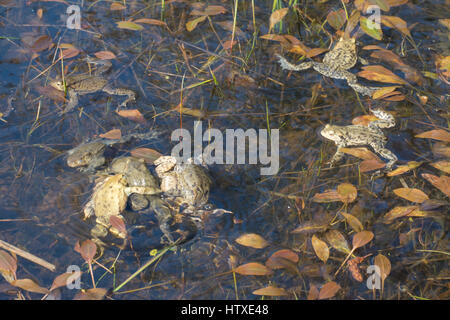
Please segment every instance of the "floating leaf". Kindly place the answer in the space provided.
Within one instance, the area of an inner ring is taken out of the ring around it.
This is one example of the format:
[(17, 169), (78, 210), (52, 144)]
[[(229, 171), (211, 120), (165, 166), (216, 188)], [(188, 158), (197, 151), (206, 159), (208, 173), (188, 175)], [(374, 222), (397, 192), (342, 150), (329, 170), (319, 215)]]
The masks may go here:
[(102, 300), (106, 294), (107, 290), (103, 288), (91, 288), (91, 289), (79, 291), (74, 298), (74, 300)]
[(118, 21), (120, 22), (116, 22), (118, 28), (123, 29), (131, 30), (136, 31), (142, 30), (143, 28), (143, 26), (131, 21)]
[(381, 18), (381, 23), (388, 27), (394, 28), (401, 32), (403, 34), (412, 38), (406, 22), (402, 19), (398, 17), (394, 16), (390, 16), (382, 15)]
[(366, 34), (375, 39), (381, 41), (383, 37), (383, 35), (382, 30), (380, 25), (367, 18), (361, 15), (360, 20), (360, 24), (361, 28)]
[(117, 111), (117, 114), (132, 121), (142, 124), (144, 124), (147, 122), (146, 120), (140, 111), (136, 109), (126, 109)]
[(438, 140), (448, 142), (450, 142), (450, 133), (444, 130), (440, 129), (436, 129), (428, 131), (427, 131), (417, 135), (414, 137), (421, 138), (426, 138)]
[(418, 209), (418, 206), (399, 206), (390, 210), (383, 218), (383, 223), (388, 224), (392, 223), (395, 219), (409, 215), (413, 211)]
[(134, 157), (140, 158), (144, 159), (147, 164), (153, 164), (154, 161), (161, 156), (163, 155), (157, 151), (153, 149), (142, 147), (144, 148), (137, 148), (129, 152)]
[(437, 176), (431, 174), (423, 173), (421, 176), (449, 197), (450, 197), (450, 177), (446, 176), (437, 177)]
[(329, 257), (329, 249), (326, 243), (323, 241), (319, 239), (314, 235), (313, 235), (311, 240), (312, 244), (312, 245), (317, 256), (317, 257), (325, 263), (326, 263)]
[(373, 239), (374, 235), (371, 231), (361, 231), (354, 235), (352, 243), (353, 249), (352, 247), (352, 251), (363, 246), (369, 242)]
[(429, 198), (424, 192), (418, 189), (414, 188), (398, 188), (393, 190), (393, 191), (396, 195), (401, 197), (412, 202), (421, 203)]
[(193, 15), (211, 16), (221, 14), (223, 14), (227, 12), (226, 8), (222, 7), (224, 6), (214, 5), (209, 5), (203, 10), (198, 10), (196, 9), (192, 10), (190, 14)]
[(346, 15), (344, 9), (338, 9), (340, 10), (332, 11), (327, 15), (327, 21), (335, 30), (339, 30), (345, 24), (346, 20)]
[(206, 20), (207, 16), (205, 15), (203, 16), (201, 16), (189, 21), (186, 23), (186, 27), (187, 31), (191, 32), (192, 31), (196, 28), (198, 24)]
[(109, 51), (99, 51), (93, 54), (98, 58), (102, 60), (107, 60), (116, 59), (116, 55), (113, 52)]
[(369, 80), (377, 81), (387, 83), (407, 84), (407, 82), (384, 67), (379, 65), (372, 65), (368, 66), (363, 66), (362, 68), (363, 70), (358, 73), (358, 76), (362, 77)]
[(62, 55), (63, 59), (68, 59), (77, 56), (80, 52), (80, 50), (74, 47), (73, 48), (69, 48), (62, 50)]
[(394, 170), (386, 174), (390, 177), (392, 176), (396, 176), (404, 173), (416, 168), (422, 164), (424, 162), (421, 162), (411, 161), (404, 165), (398, 167)]
[(382, 168), (386, 166), (386, 163), (380, 160), (370, 159), (372, 160), (365, 160), (360, 163), (360, 172), (364, 173)]
[(387, 94), (392, 93), (395, 89), (399, 87), (400, 86), (391, 86), (387, 87), (383, 87), (380, 89), (376, 91), (372, 94), (372, 98), (374, 99), (378, 99), (383, 97)]
[(122, 136), (121, 131), (120, 129), (113, 129), (103, 134), (100, 134), (99, 136), (100, 138), (111, 139), (121, 139)]
[(319, 193), (314, 195), (312, 199), (313, 202), (324, 203), (332, 202), (341, 201), (341, 195), (335, 190), (327, 190), (324, 192), (319, 194)]
[(52, 46), (53, 44), (52, 39), (47, 35), (42, 35), (35, 40), (31, 47), (32, 51), (36, 53), (39, 52), (46, 50)]
[(339, 231), (335, 230), (329, 230), (329, 231), (325, 233), (325, 237), (328, 243), (335, 249), (341, 252), (349, 254), (350, 250), (350, 249), (347, 242), (344, 237)]
[(334, 297), (335, 295), (341, 287), (335, 282), (333, 281), (326, 283), (321, 289), (319, 293), (318, 299), (320, 300), (323, 299), (328, 299)]
[(68, 273), (64, 273), (60, 275), (55, 278), (51, 287), (50, 290), (51, 291), (57, 288), (64, 286), (66, 286), (68, 283), (69, 277), (70, 279), (70, 281), (74, 281), (79, 278), (80, 278), (82, 273), (78, 271), (79, 272)]
[(118, 216), (114, 215), (113, 215), (111, 216), (110, 216), (109, 220), (111, 227), (115, 229), (114, 231), (117, 231), (119, 237), (124, 238), (126, 237), (127, 232), (125, 223), (123, 219)]
[(439, 74), (443, 76), (447, 79), (450, 77), (450, 56), (444, 56), (446, 57), (441, 56), (437, 56), (435, 61), (436, 69), (437, 69)]
[(343, 183), (339, 185), (338, 184), (337, 191), (341, 198), (341, 201), (347, 204), (353, 202), (357, 197), (357, 190), (352, 184), (348, 183)]
[(445, 161), (440, 161), (430, 164), (432, 166), (446, 173), (450, 174), (450, 161), (447, 161), (443, 160)]
[(385, 256), (381, 254), (378, 254), (374, 259), (374, 264), (378, 266), (380, 269), (380, 276), (382, 280), (383, 283), (384, 281), (390, 273), (391, 269), (391, 264), (388, 258)]
[(314, 285), (311, 285), (308, 293), (307, 300), (317, 300), (319, 296), (319, 292), (318, 288)]
[(328, 223), (326, 222), (318, 222), (306, 221), (291, 232), (295, 234), (299, 234), (303, 233), (308, 234), (325, 231), (328, 227)]
[(47, 294), (51, 291), (38, 285), (37, 283), (30, 279), (19, 279), (11, 282), (9, 283), (12, 285), (20, 288), (27, 291), (36, 293)]
[(349, 154), (362, 159), (367, 160), (378, 160), (381, 162), (380, 158), (372, 152), (366, 148), (340, 148), (340, 151), (344, 153)]
[(363, 226), (359, 220), (354, 216), (350, 214), (343, 212), (340, 213), (345, 217), (345, 218), (347, 222), (355, 232), (359, 232), (363, 230), (364, 229)]
[(81, 245), (80, 244), (78, 240), (76, 244), (74, 250), (79, 253), (88, 264), (91, 264), (96, 253), (97, 247), (95, 243), (92, 240), (88, 239), (84, 241), (83, 241)]
[(267, 286), (267, 287), (255, 290), (255, 291), (251, 292), (256, 295), (273, 296), (283, 296), (288, 295), (288, 293), (285, 289), (272, 286)]
[(266, 248), (269, 244), (264, 238), (257, 234), (251, 233), (240, 235), (235, 241), (241, 245), (258, 249)]
[(133, 22), (139, 23), (142, 23), (147, 24), (159, 26), (165, 26), (166, 28), (167, 24), (165, 22), (160, 20), (148, 18), (139, 18), (141, 19), (137, 19)]
[(110, 9), (111, 11), (122, 10), (127, 9), (125, 8), (127, 7), (122, 4), (118, 2), (115, 2), (111, 3)]
[(253, 262), (242, 265), (241, 265), (234, 269), (234, 273), (235, 272), (242, 275), (268, 275), (272, 274), (273, 271), (267, 267), (259, 263)]
[(0, 270), (3, 271), (10, 272), (15, 275), (17, 268), (17, 260), (7, 252), (3, 250), (0, 250)]
[(283, 8), (272, 12), (272, 13), (269, 20), (270, 21), (269, 32), (270, 33), (274, 26), (282, 20), (286, 15), (289, 9), (290, 8)]
[(291, 261), (293, 263), (298, 263), (299, 259), (298, 255), (294, 252), (292, 250), (286, 249), (281, 249), (272, 254), (267, 260), (265, 264), (265, 265), (271, 269), (280, 269), (285, 267), (286, 265), (285, 260)]

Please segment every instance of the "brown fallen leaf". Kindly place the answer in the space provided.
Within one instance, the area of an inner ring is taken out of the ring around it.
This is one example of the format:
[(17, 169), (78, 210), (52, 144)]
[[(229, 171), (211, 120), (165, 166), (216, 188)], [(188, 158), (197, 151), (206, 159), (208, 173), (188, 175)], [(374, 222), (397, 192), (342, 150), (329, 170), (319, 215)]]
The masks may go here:
[(118, 115), (119, 115), (132, 121), (136, 122), (140, 124), (144, 124), (147, 122), (146, 120), (140, 111), (136, 109), (127, 109), (125, 110), (120, 110), (116, 111)]
[(116, 59), (116, 55), (113, 52), (109, 51), (99, 51), (93, 54), (98, 58), (103, 60), (107, 60)]
[(396, 195), (405, 199), (412, 202), (421, 203), (429, 198), (424, 192), (418, 189), (414, 188), (398, 188), (393, 190), (393, 191)]
[(399, 31), (403, 34), (411, 38), (412, 38), (411, 34), (407, 26), (407, 23), (402, 19), (398, 17), (394, 16), (390, 16), (382, 15), (381, 18), (381, 23), (388, 27), (393, 28), (394, 28)]
[(325, 233), (325, 237), (328, 243), (335, 249), (341, 252), (348, 254), (350, 251), (350, 249), (346, 240), (342, 234), (339, 231), (335, 230), (330, 230)]
[(130, 153), (133, 157), (140, 158), (144, 159), (147, 164), (153, 164), (154, 161), (162, 155), (161, 153), (153, 149), (147, 148), (141, 147), (143, 148), (137, 148), (130, 151)]
[(107, 289), (101, 288), (90, 288), (92, 289), (85, 290), (83, 289), (75, 295), (74, 300), (102, 300), (106, 294), (107, 293)]
[(430, 164), (430, 165), (448, 174), (450, 174), (450, 161), (442, 160), (444, 161), (440, 161)]
[(228, 11), (227, 10), (225, 7), (218, 5), (208, 5), (204, 10), (200, 10), (196, 9), (192, 10), (190, 14), (192, 15), (211, 16), (215, 15), (224, 14)]
[(422, 164), (423, 162), (410, 161), (405, 165), (399, 166), (394, 170), (386, 174), (390, 177), (400, 175), (416, 168)]
[(38, 285), (37, 283), (30, 279), (18, 279), (11, 282), (9, 283), (12, 285), (20, 288), (27, 291), (37, 293), (43, 294), (47, 294), (51, 291)]
[(265, 265), (271, 269), (280, 269), (285, 267), (285, 262), (284, 264), (283, 260), (288, 260), (295, 264), (297, 264), (299, 260), (299, 258), (297, 254), (291, 250), (287, 249), (282, 249), (275, 252), (269, 257), (265, 263)]
[(319, 292), (318, 288), (314, 285), (311, 285), (308, 293), (307, 300), (317, 300), (319, 296)]
[(450, 133), (444, 130), (440, 129), (436, 129), (428, 131), (419, 134), (414, 137), (421, 138), (426, 138), (438, 140), (448, 142), (450, 142)]
[(69, 278), (71, 280), (69, 281), (74, 281), (79, 278), (80, 278), (82, 273), (80, 272), (74, 272), (72, 273), (64, 273), (60, 275), (55, 278), (50, 289), (50, 291), (63, 286), (67, 286)]
[(120, 129), (113, 129), (105, 133), (99, 135), (100, 138), (111, 139), (121, 139), (122, 136), (121, 131)]
[(312, 200), (313, 202), (324, 203), (332, 202), (341, 201), (341, 195), (335, 190), (327, 190), (322, 193), (318, 193), (313, 196)]
[(259, 263), (253, 262), (252, 262), (239, 266), (233, 270), (235, 272), (242, 275), (269, 275), (273, 273), (273, 271), (267, 267)]
[(335, 282), (333, 281), (326, 283), (321, 289), (319, 293), (318, 300), (327, 299), (334, 297), (341, 287)]
[(372, 160), (365, 160), (361, 162), (359, 166), (361, 174), (362, 173), (380, 169), (386, 166), (386, 163), (380, 160), (370, 159)]
[(131, 21), (120, 21), (115, 23), (119, 29), (125, 29), (129, 30), (138, 31), (142, 30), (144, 28), (143, 26)]
[(384, 87), (376, 91), (372, 94), (372, 98), (375, 99), (379, 99), (385, 97), (386, 95), (391, 93), (395, 91), (395, 89), (399, 88), (399, 86), (391, 86), (387, 87)]
[(364, 228), (359, 219), (352, 215), (344, 212), (341, 212), (341, 213), (345, 218), (347, 222), (355, 232), (359, 232), (363, 230)]
[(450, 177), (446, 176), (437, 177), (437, 176), (431, 174), (423, 173), (421, 176), (449, 197), (450, 197)]
[(329, 257), (329, 249), (326, 243), (323, 241), (319, 239), (314, 235), (313, 234), (311, 241), (313, 248), (318, 258), (324, 262), (325, 263), (326, 263)]
[(163, 21), (155, 19), (147, 18), (142, 18), (134, 20), (134, 22), (139, 23), (149, 24), (150, 25), (163, 26), (167, 27), (167, 24)]
[(418, 206), (397, 206), (390, 210), (383, 218), (383, 223), (388, 224), (392, 223), (395, 219), (407, 216), (411, 213), (419, 208)]
[(325, 231), (328, 227), (328, 222), (324, 221), (322, 222), (306, 221), (299, 226), (295, 229), (291, 231), (291, 233), (298, 234), (299, 234), (303, 233), (308, 234)]
[(17, 263), (17, 259), (4, 250), (0, 250), (0, 272), (8, 282), (9, 282), (13, 281), (16, 277)]
[(340, 10), (332, 11), (328, 14), (326, 19), (329, 24), (336, 30), (338, 30), (342, 28), (346, 21), (346, 15), (344, 9), (338, 9)]
[(361, 231), (354, 235), (352, 243), (353, 249), (352, 247), (352, 251), (363, 246), (368, 243), (373, 239), (374, 235), (371, 231)]
[(76, 244), (74, 250), (79, 253), (85, 261), (89, 264), (91, 264), (96, 253), (97, 248), (96, 243), (89, 239), (87, 239), (80, 244), (78, 240)]
[(340, 148), (340, 151), (344, 153), (349, 154), (364, 160), (377, 160), (380, 162), (382, 162), (380, 158), (367, 148), (359, 147), (361, 148)]
[(122, 4), (118, 2), (112, 2), (110, 8), (111, 11), (115, 11), (122, 10), (127, 9), (125, 8), (127, 7)]
[(341, 201), (347, 204), (352, 202), (356, 200), (357, 196), (357, 190), (352, 184), (348, 183), (343, 183), (337, 186), (337, 192), (341, 198)]
[(206, 20), (207, 16), (208, 15), (205, 15), (198, 17), (188, 21), (186, 24), (186, 30), (190, 32), (194, 30), (197, 26), (200, 23)]
[(269, 29), (268, 33), (270, 33), (274, 26), (281, 21), (285, 17), (288, 12), (289, 8), (283, 8), (281, 9), (280, 9), (273, 11), (269, 19), (270, 23)]
[(114, 215), (110, 216), (109, 220), (111, 227), (111, 228), (115, 228), (111, 231), (117, 232), (117, 236), (121, 238), (126, 238), (127, 232), (125, 223), (123, 219), (118, 216)]
[(264, 238), (257, 234), (251, 233), (240, 235), (235, 241), (241, 245), (258, 249), (262, 249), (268, 246), (269, 244)]
[(385, 280), (390, 273), (391, 269), (391, 264), (388, 258), (382, 254), (378, 254), (374, 259), (374, 264), (379, 267), (380, 272), (381, 284), (381, 290), (382, 294), (384, 290), (384, 284)]
[(405, 80), (396, 75), (392, 72), (384, 67), (380, 65), (372, 65), (368, 66), (363, 66), (361, 71), (357, 75), (369, 80), (377, 81), (387, 83), (392, 83), (401, 84), (403, 85), (408, 83)]
[(288, 295), (288, 293), (285, 289), (272, 286), (267, 286), (267, 287), (255, 290), (255, 291), (251, 292), (256, 295), (271, 296), (284, 296)]

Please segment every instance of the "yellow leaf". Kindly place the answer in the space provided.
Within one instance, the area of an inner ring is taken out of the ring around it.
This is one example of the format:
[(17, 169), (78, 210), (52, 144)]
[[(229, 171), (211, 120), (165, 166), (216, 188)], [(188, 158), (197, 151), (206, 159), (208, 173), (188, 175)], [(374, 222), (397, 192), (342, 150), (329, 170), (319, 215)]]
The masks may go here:
[(234, 272), (238, 273), (242, 275), (268, 275), (272, 274), (273, 271), (267, 267), (259, 263), (253, 262), (242, 265), (241, 265), (234, 269)]
[(360, 221), (354, 216), (350, 214), (343, 212), (340, 213), (345, 217), (345, 218), (347, 222), (355, 232), (359, 232), (363, 230), (364, 228)]
[(143, 29), (143, 26), (135, 23), (131, 21), (118, 21), (120, 22), (116, 22), (118, 28), (123, 29), (138, 31)]
[(400, 166), (398, 167), (394, 170), (388, 173), (387, 172), (387, 176), (396, 176), (404, 173), (416, 168), (422, 164), (423, 162), (410, 161), (405, 165)]
[(382, 24), (383, 24), (388, 27), (394, 28), (396, 29), (405, 35), (410, 37), (411, 39), (412, 37), (406, 23), (403, 19), (395, 16), (390, 16), (382, 15), (381, 20)]
[(186, 25), (186, 30), (190, 32), (194, 30), (198, 24), (206, 20), (207, 16), (208, 15), (203, 15), (187, 22)]
[(450, 161), (447, 161), (443, 160), (445, 161), (440, 161), (430, 164), (432, 166), (446, 173), (450, 174)]
[(341, 201), (345, 203), (350, 203), (354, 201), (356, 199), (357, 195), (357, 190), (352, 184), (348, 183), (342, 183), (337, 187), (337, 191), (341, 198)]
[(274, 26), (276, 24), (282, 20), (288, 12), (289, 8), (281, 8), (283, 9), (279, 9), (273, 12), (272, 13), (269, 20), (270, 20), (269, 33), (270, 33)]
[(284, 289), (271, 286), (267, 286), (267, 287), (255, 290), (255, 291), (251, 292), (256, 295), (273, 296), (283, 296), (288, 295), (287, 291)]
[(446, 142), (450, 142), (450, 133), (444, 130), (440, 129), (434, 129), (436, 130), (432, 130), (424, 132), (415, 136), (415, 137), (420, 138), (426, 138), (444, 141)]
[(47, 294), (49, 293), (49, 290), (40, 286), (32, 280), (30, 279), (18, 279), (11, 282), (9, 283), (12, 285), (20, 288), (27, 291), (36, 293)]
[(384, 87), (376, 91), (372, 94), (372, 98), (374, 99), (378, 99), (382, 97), (387, 94), (388, 94), (392, 92), (397, 88), (400, 86), (390, 86), (388, 87)]
[(269, 244), (264, 238), (257, 234), (252, 233), (248, 233), (242, 235), (235, 240), (238, 243), (244, 246), (260, 249), (267, 247)]
[(370, 242), (373, 239), (374, 235), (371, 231), (361, 231), (354, 235), (352, 243), (353, 247), (353, 250), (357, 248), (359, 248)]
[(140, 111), (136, 109), (128, 109), (124, 110), (121, 110), (117, 111), (117, 114), (132, 121), (134, 121), (141, 124), (145, 124), (146, 122), (146, 120)]
[(425, 179), (449, 197), (450, 197), (450, 177), (446, 176), (437, 177), (437, 176), (430, 174), (423, 173), (422, 176)]
[(430, 198), (422, 191), (418, 189), (412, 188), (398, 188), (393, 190), (393, 191), (396, 195), (412, 202), (421, 203)]
[(329, 257), (329, 249), (326, 243), (323, 241), (319, 239), (314, 235), (313, 235), (311, 240), (313, 248), (318, 258), (324, 262), (325, 263), (326, 263)]
[(369, 80), (377, 81), (386, 83), (407, 84), (407, 82), (393, 73), (389, 70), (382, 66), (378, 65), (369, 65), (371, 66), (366, 66), (362, 67), (363, 70), (358, 73), (358, 76), (362, 77)]

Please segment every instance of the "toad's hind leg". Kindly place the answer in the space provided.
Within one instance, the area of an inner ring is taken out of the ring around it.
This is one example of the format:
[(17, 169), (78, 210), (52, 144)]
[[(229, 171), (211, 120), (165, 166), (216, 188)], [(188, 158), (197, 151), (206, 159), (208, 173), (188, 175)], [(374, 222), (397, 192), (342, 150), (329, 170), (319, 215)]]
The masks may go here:
[(275, 55), (278, 57), (278, 58), (280, 65), (283, 68), (281, 69), (288, 70), (299, 71), (308, 69), (312, 67), (313, 66), (313, 62), (312, 61), (308, 62), (306, 62), (296, 65), (292, 64), (285, 59), (285, 58), (278, 54)]
[(384, 145), (382, 145), (374, 143), (369, 145), (373, 148), (376, 153), (380, 155), (384, 158), (389, 160), (389, 161), (386, 166), (386, 169), (390, 170), (395, 163), (396, 163), (398, 159), (396, 155), (388, 149), (385, 148)]
[(78, 104), (78, 95), (75, 91), (71, 90), (68, 91), (69, 100), (68, 104), (66, 106), (60, 113), (60, 115), (64, 114), (74, 109)]
[(117, 109), (120, 109), (120, 107), (126, 107), (127, 103), (133, 101), (135, 101), (135, 92), (131, 90), (120, 88), (113, 88), (109, 86), (107, 86), (103, 88), (103, 91), (111, 95), (125, 95), (129, 97), (119, 105)]

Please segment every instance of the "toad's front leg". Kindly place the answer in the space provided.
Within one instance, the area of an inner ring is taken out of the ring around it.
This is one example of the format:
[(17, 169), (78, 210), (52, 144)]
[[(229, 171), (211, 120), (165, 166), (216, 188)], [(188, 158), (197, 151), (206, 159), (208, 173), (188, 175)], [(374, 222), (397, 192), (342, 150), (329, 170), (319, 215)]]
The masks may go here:
[(297, 65), (292, 64), (285, 59), (285, 58), (278, 54), (276, 54), (277, 57), (279, 61), (280, 66), (285, 70), (299, 71), (308, 69), (312, 67), (313, 66), (313, 62), (312, 61), (301, 63)]
[(334, 167), (334, 165), (340, 161), (341, 161), (344, 156), (344, 153), (340, 151), (340, 147), (339, 146), (336, 152), (333, 156), (331, 160), (327, 163), (330, 165), (330, 169), (332, 167)]
[(58, 113), (61, 115), (66, 113), (74, 109), (78, 104), (78, 95), (74, 90), (70, 90), (68, 91), (69, 101), (64, 109), (60, 112)]

